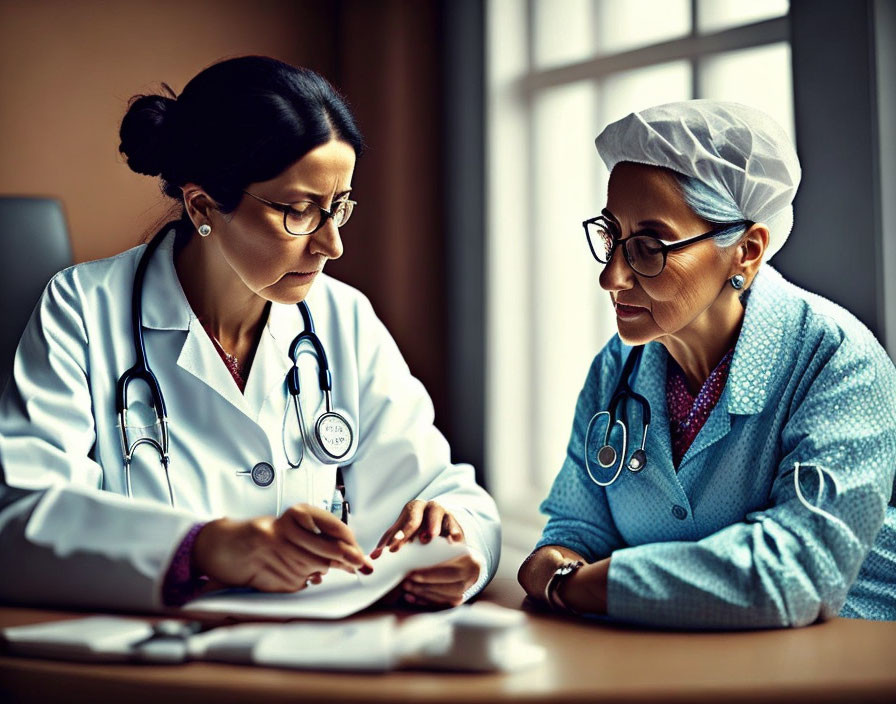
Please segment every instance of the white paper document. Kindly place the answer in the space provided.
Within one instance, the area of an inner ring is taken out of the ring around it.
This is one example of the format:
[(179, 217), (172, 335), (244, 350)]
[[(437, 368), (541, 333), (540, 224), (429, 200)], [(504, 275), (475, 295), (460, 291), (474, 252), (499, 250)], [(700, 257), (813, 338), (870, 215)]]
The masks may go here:
[(416, 541), (405, 544), (395, 554), (385, 550), (378, 559), (373, 560), (374, 570), (371, 575), (351, 574), (334, 568), (324, 575), (320, 584), (313, 584), (300, 591), (288, 594), (235, 590), (204, 595), (182, 606), (185, 611), (217, 613), (248, 617), (335, 619), (344, 618), (371, 605), (399, 584), (409, 572), (415, 569), (431, 566), (471, 552), (464, 543), (451, 543), (440, 537), (425, 545)]

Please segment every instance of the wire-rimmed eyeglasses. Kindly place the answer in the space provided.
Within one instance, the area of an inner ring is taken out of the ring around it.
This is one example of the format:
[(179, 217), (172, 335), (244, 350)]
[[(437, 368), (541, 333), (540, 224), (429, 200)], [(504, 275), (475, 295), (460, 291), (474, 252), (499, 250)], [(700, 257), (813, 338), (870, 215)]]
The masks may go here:
[(592, 255), (599, 263), (608, 264), (611, 260), (617, 246), (621, 244), (624, 256), (629, 266), (636, 274), (650, 278), (658, 276), (665, 268), (668, 253), (678, 250), (695, 243), (739, 229), (749, 228), (753, 221), (744, 220), (725, 223), (707, 232), (688, 239), (675, 241), (665, 241), (653, 234), (636, 234), (624, 239), (618, 237), (619, 227), (608, 210), (603, 209), (600, 216), (586, 220), (582, 223)]
[(291, 205), (270, 201), (247, 191), (242, 191), (247, 195), (264, 204), (283, 213), (284, 219), (284, 228), (289, 234), (299, 236), (311, 235), (325, 225), (327, 220), (332, 218), (336, 227), (340, 228), (348, 222), (357, 203), (353, 200), (345, 199), (336, 201), (330, 211), (311, 201), (303, 201), (295, 205)]

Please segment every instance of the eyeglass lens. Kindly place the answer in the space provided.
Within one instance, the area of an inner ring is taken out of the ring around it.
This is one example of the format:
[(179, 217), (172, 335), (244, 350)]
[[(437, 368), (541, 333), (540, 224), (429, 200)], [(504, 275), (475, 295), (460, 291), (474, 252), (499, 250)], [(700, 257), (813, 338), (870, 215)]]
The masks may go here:
[[(317, 205), (311, 202), (304, 202), (295, 205), (286, 215), (285, 224), (286, 228), (291, 234), (302, 235), (311, 233), (318, 228), (324, 215), (322, 209)], [(354, 203), (349, 200), (341, 200), (334, 204), (332, 213), (333, 221), (337, 228), (342, 227), (349, 219), (353, 211)]]
[[(641, 235), (629, 237), (619, 243), (623, 246), (626, 260), (635, 272), (645, 276), (656, 276), (662, 271), (665, 262), (662, 245), (655, 238)], [(612, 233), (606, 225), (599, 221), (587, 224), (586, 229), (591, 246), (598, 261), (604, 264), (609, 263), (616, 240)]]

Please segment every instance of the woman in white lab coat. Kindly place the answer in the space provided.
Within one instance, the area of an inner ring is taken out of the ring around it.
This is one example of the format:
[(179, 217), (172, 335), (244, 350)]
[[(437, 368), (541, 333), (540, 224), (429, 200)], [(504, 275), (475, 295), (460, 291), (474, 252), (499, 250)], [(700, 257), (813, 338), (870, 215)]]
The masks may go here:
[[(340, 230), (352, 213), (351, 180), (363, 140), (345, 103), (321, 76), (268, 58), (246, 57), (220, 62), (199, 73), (178, 96), (138, 96), (131, 104), (121, 126), (121, 150), (134, 172), (160, 177), (163, 192), (183, 207), (181, 217), (164, 227), (151, 242), (109, 259), (81, 264), (58, 274), (47, 287), (20, 342), (10, 383), (0, 403), (0, 573), (0, 599), (142, 610), (180, 603), (208, 586), (242, 585), (269, 591), (294, 591), (318, 581), (330, 567), (369, 573), (381, 551), (440, 536), (469, 544), (471, 555), (409, 574), (399, 592), (407, 602), (424, 606), (457, 604), (481, 589), (496, 569), (501, 531), (493, 500), (475, 483), (471, 466), (451, 464), (447, 442), (433, 426), (432, 404), (363, 294), (321, 273), (326, 262), (343, 254)], [(117, 402), (119, 380), (139, 357), (133, 330), (141, 332), (146, 358), (164, 396), (167, 433), (156, 421), (148, 385), (138, 379), (127, 387), (126, 437), (122, 437)], [(322, 350), (306, 335), (291, 355), (291, 343), (312, 323)], [(294, 367), (298, 369), (298, 406), (285, 380)], [(141, 294), (131, 292), (141, 259), (146, 263)], [(325, 398), (326, 363), (332, 379), (330, 399)], [(323, 434), (317, 435), (317, 419), (325, 413)]]

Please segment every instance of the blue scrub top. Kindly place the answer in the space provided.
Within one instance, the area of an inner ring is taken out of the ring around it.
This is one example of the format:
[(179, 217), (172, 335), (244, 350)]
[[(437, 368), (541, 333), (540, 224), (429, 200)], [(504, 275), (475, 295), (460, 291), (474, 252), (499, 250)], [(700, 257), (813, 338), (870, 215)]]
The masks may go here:
[[(634, 390), (647, 398), (653, 411), (646, 446), (648, 465), (638, 474), (623, 470), (616, 482), (605, 489), (590, 481), (584, 462), (585, 431), (593, 414), (607, 409), (630, 349), (616, 335), (595, 358), (578, 400), (567, 457), (541, 510), (550, 517), (538, 545), (565, 545), (591, 562), (611, 556), (608, 587), (608, 615), (621, 620), (667, 627), (702, 628), (742, 628), (796, 626), (835, 616), (896, 620), (896, 511), (893, 493), (896, 468), (896, 367), (870, 332), (847, 311), (784, 280), (775, 270), (765, 264), (753, 282), (724, 393), (676, 470), (673, 465), (665, 389), (668, 354), (660, 343), (648, 343), (631, 382)], [(626, 414), (631, 432), (628, 454), (640, 443), (642, 426), (637, 404), (629, 402)], [(797, 498), (795, 464), (805, 500), (829, 515), (812, 511)], [(592, 435), (589, 458), (602, 442), (604, 424)], [(613, 475), (591, 459), (591, 468), (602, 481)]]

